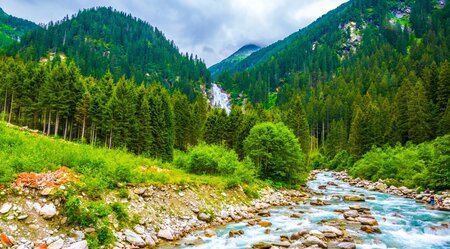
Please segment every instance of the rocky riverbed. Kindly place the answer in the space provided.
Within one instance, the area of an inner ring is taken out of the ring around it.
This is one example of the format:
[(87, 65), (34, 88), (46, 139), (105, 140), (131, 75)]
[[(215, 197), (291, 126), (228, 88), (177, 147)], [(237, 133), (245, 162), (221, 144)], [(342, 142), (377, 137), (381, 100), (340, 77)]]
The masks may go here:
[[(426, 206), (419, 203), (427, 200), (427, 196), (405, 188), (396, 188), (388, 185), (381, 181), (374, 183), (358, 179), (353, 179), (343, 172), (336, 173), (312, 171), (308, 185), (309, 189), (299, 190), (281, 190), (265, 189), (260, 192), (260, 199), (250, 200), (241, 188), (219, 191), (209, 186), (168, 185), (160, 186), (127, 186), (128, 194), (125, 198), (113, 192), (103, 197), (105, 203), (121, 203), (127, 207), (132, 221), (125, 226), (120, 226), (118, 221), (112, 216), (107, 218), (114, 226), (114, 234), (116, 241), (110, 248), (172, 248), (176, 247), (221, 248), (420, 248), (440, 248), (450, 245), (449, 214), (441, 211), (426, 211)], [(89, 235), (98, 232), (92, 227), (77, 227), (69, 224), (63, 210), (63, 200), (61, 194), (68, 188), (64, 184), (51, 188), (45, 187), (17, 186), (0, 191), (0, 238), (2, 242), (0, 248), (53, 248), (88, 248), (87, 239)], [(425, 244), (419, 244), (415, 238), (432, 238)], [(85, 193), (80, 193), (80, 198), (87, 201)], [(417, 202), (402, 197), (415, 198)]]

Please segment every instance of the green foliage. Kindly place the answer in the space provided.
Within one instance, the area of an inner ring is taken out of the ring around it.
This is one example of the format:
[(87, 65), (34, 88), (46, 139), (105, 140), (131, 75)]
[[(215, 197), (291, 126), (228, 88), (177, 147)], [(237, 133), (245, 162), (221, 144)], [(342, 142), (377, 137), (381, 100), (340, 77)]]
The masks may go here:
[(191, 173), (203, 175), (216, 175), (225, 176), (226, 187), (234, 187), (242, 183), (250, 183), (254, 181), (256, 176), (254, 166), (251, 160), (247, 159), (241, 162), (235, 152), (218, 145), (211, 145), (201, 144), (192, 148), (186, 153), (179, 153), (173, 163), (178, 167), (184, 169)]
[(283, 123), (274, 124), (269, 122), (254, 125), (244, 143), (245, 152), (247, 156), (251, 158), (255, 165), (260, 179), (269, 179), (276, 182), (285, 182), (289, 184), (295, 184), (304, 183), (305, 179), (306, 167), (304, 160), (304, 155), (300, 147), (298, 140), (290, 129), (286, 127)]
[(84, 75), (92, 75), (98, 78), (102, 77), (109, 70), (116, 81), (124, 75), (128, 78), (134, 78), (137, 83), (143, 82), (148, 85), (154, 81), (167, 82), (167, 86), (182, 91), (186, 94), (191, 94), (197, 86), (189, 81), (197, 81), (201, 79), (209, 82), (210, 76), (204, 63), (195, 56), (181, 54), (175, 44), (167, 39), (161, 31), (147, 23), (128, 14), (104, 7), (99, 7), (82, 10), (70, 18), (65, 18), (61, 21), (48, 24), (44, 29), (37, 29), (23, 37), (20, 43), (15, 46), (15, 52), (19, 52), (23, 57), (38, 60), (43, 57), (49, 57), (48, 51), (53, 51), (58, 43), (57, 51), (64, 54), (76, 62)]
[(448, 172), (450, 172), (450, 136), (439, 137), (431, 142), (422, 143), (418, 145), (408, 144), (405, 146), (398, 145), (394, 147), (387, 146), (382, 148), (374, 148), (364, 155), (362, 159), (358, 161), (352, 166), (348, 163), (346, 168), (339, 169), (350, 169), (351, 175), (375, 181), (379, 179), (392, 179), (391, 182), (411, 188), (419, 187), (439, 190), (448, 189), (450, 186), (450, 176)]
[(123, 222), (127, 222), (129, 218), (129, 215), (127, 209), (122, 203), (117, 202), (110, 204), (111, 209), (115, 214), (118, 221)]
[(65, 204), (64, 208), (65, 214), (67, 217), (69, 222), (75, 225), (83, 226), (85, 227), (92, 226), (96, 227), (100, 219), (110, 214), (110, 209), (104, 204), (100, 202), (89, 202), (86, 204), (82, 203), (81, 198), (74, 196), (69, 196)]

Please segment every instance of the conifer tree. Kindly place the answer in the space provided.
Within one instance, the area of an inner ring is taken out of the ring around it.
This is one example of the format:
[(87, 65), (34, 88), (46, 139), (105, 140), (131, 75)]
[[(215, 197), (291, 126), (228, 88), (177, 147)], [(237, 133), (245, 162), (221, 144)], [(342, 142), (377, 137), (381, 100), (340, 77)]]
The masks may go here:
[(310, 143), (310, 138), (309, 134), (310, 134), (308, 122), (306, 114), (303, 106), (301, 97), (297, 95), (285, 106), (285, 113), (283, 121), (289, 128), (291, 128), (298, 139), (301, 146), (302, 151), (307, 155), (308, 155)]
[(439, 112), (441, 115), (445, 112), (447, 105), (448, 100), (450, 96), (450, 64), (447, 60), (442, 63), (442, 64), (440, 68), (438, 84), (437, 91), (437, 105)]
[(175, 147), (175, 148), (186, 152), (188, 146), (190, 133), (193, 129), (191, 127), (192, 122), (191, 119), (191, 112), (189, 102), (187, 96), (178, 91), (172, 96), (173, 109), (174, 111)]
[(354, 110), (348, 141), (349, 151), (355, 158), (357, 158), (361, 156), (363, 151), (362, 130), (363, 130), (362, 123), (363, 115), (361, 109), (357, 106)]
[(409, 127), (408, 136), (411, 141), (415, 143), (420, 143), (426, 141), (432, 137), (432, 131), (430, 123), (431, 119), (429, 107), (429, 102), (426, 96), (426, 93), (421, 81), (418, 81), (415, 86), (410, 93), (408, 105), (408, 121)]

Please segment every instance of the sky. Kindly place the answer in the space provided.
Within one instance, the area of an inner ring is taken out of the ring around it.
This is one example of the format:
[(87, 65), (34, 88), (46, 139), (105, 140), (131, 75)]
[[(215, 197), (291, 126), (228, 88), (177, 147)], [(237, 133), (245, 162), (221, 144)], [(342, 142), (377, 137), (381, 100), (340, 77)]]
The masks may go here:
[(146, 21), (163, 32), (168, 39), (173, 40), (181, 51), (195, 54), (202, 58), (209, 67), (227, 57), (244, 45), (252, 43), (262, 46), (266, 46), (280, 40), (306, 26), (324, 14), (348, 0), (115, 0), (111, 1), (101, 0), (0, 0), (0, 6), (6, 13), (38, 23), (46, 23), (59, 20), (68, 15), (69, 17), (80, 9), (102, 6), (111, 6), (118, 10), (126, 12)]

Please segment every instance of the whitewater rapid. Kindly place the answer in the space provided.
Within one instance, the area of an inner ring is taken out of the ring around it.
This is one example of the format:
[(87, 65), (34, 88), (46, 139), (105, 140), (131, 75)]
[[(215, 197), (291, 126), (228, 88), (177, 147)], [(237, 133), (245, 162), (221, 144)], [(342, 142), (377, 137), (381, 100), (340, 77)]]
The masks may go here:
[[(348, 234), (358, 236), (357, 248), (367, 249), (378, 248), (404, 248), (431, 249), (450, 248), (450, 228), (441, 226), (441, 223), (450, 221), (450, 213), (434, 210), (428, 210), (424, 204), (416, 203), (413, 199), (409, 199), (350, 186), (349, 184), (335, 179), (331, 172), (318, 174), (316, 179), (308, 182), (309, 188), (318, 191), (322, 191), (325, 195), (318, 198), (327, 200), (332, 205), (324, 206), (313, 206), (305, 204), (289, 207), (276, 207), (270, 209), (271, 216), (263, 219), (272, 222), (270, 234), (265, 234), (266, 228), (259, 226), (246, 226), (247, 221), (228, 225), (224, 227), (216, 229), (216, 235), (210, 238), (206, 237), (202, 231), (195, 232), (181, 241), (183, 243), (196, 240), (201, 237), (203, 244), (193, 247), (198, 248), (222, 248), (226, 249), (247, 248), (258, 242), (275, 242), (280, 240), (280, 236), (303, 230), (323, 229), (326, 225), (318, 224), (324, 220), (344, 219), (342, 214), (333, 211), (337, 209), (344, 209), (356, 203), (339, 200), (331, 200), (332, 195), (362, 194), (375, 197), (375, 200), (367, 200), (357, 204), (371, 209), (373, 215), (378, 221), (382, 234), (366, 234), (357, 227), (347, 226)], [(231, 230), (240, 230), (244, 230), (244, 235), (230, 239), (227, 233)], [(336, 182), (338, 186), (329, 186), (325, 189), (319, 189), (319, 185), (324, 185), (331, 181)], [(289, 217), (295, 213), (303, 213), (300, 219)], [(190, 248), (193, 246), (182, 246), (178, 248)], [(302, 244), (300, 240), (293, 245)]]

